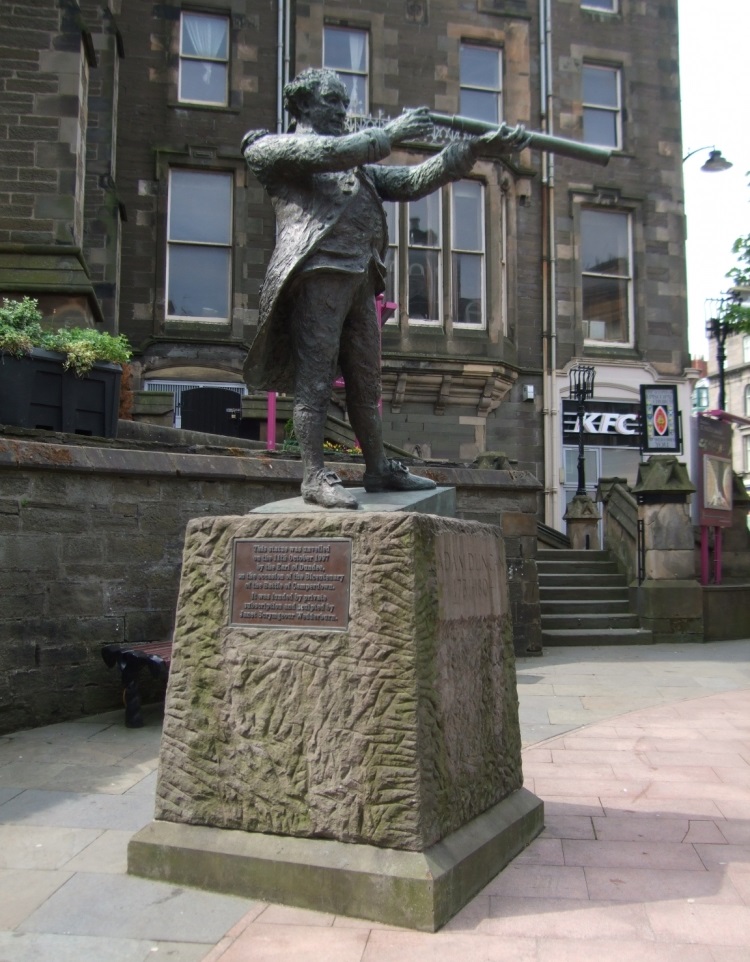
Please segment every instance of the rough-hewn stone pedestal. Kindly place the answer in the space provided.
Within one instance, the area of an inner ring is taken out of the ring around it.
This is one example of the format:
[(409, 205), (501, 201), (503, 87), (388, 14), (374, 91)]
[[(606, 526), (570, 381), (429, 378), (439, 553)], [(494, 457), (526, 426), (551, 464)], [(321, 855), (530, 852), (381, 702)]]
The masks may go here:
[[(390, 510), (260, 514), (195, 519), (188, 526), (157, 788), (156, 820), (130, 842), (129, 869), (136, 874), (430, 930), (442, 925), (542, 829), (542, 802), (523, 790), (514, 662), (501, 533), (492, 526), (433, 515)], [(329, 547), (352, 559), (334, 574), (325, 557)], [(245, 625), (244, 619), (271, 621), (275, 626)], [(314, 627), (295, 627), (315, 617)]]

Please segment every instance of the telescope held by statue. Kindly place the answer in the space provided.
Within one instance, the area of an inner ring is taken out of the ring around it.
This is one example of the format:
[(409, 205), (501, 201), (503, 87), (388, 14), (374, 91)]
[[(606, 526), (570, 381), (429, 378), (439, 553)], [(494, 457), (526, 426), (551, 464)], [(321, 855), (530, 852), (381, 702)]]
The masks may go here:
[[(528, 143), (524, 146), (603, 166), (608, 164), (612, 152), (608, 149), (590, 145), (568, 139), (531, 131), (527, 131)], [(449, 115), (430, 112), (429, 117), (435, 125), (449, 128), (454, 131), (475, 136), (482, 136), (500, 129), (497, 125), (487, 122), (458, 115)]]

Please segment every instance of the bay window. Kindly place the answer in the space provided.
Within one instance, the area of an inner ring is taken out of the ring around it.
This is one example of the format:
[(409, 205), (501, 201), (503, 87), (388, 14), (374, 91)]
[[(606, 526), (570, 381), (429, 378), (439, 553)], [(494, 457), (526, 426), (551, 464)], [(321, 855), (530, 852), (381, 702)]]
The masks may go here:
[(407, 203), (408, 241), (407, 271), (408, 277), (407, 301), (409, 321), (437, 324), (442, 323), (442, 241), (441, 192), (436, 191), (423, 199)]
[(452, 310), (454, 325), (464, 325), (483, 328), (485, 321), (485, 297), (484, 217), (483, 186), (476, 181), (464, 180), (453, 184), (451, 190), (452, 198), (451, 221), (452, 234), (451, 253), (452, 279)]
[(399, 304), (401, 317), (405, 314), (411, 326), (442, 326), (452, 329), (484, 330), (487, 324), (487, 283), (485, 209), (485, 186), (478, 181), (462, 180), (419, 200), (399, 205), (389, 201), (385, 205), (389, 228), (389, 243), (387, 257), (386, 299)]

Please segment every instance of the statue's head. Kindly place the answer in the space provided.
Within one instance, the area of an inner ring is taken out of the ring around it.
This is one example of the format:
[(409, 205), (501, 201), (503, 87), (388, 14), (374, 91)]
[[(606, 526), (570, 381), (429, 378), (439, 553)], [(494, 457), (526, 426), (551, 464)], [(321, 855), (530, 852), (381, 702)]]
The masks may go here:
[(319, 134), (338, 134), (343, 132), (346, 113), (349, 103), (349, 97), (346, 87), (335, 72), (327, 68), (306, 68), (284, 87), (284, 106), (296, 121), (308, 124)]

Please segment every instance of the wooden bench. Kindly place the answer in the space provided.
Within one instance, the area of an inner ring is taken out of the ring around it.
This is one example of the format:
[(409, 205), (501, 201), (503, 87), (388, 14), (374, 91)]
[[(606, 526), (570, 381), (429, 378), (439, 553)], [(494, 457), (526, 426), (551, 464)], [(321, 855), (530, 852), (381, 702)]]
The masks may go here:
[(138, 676), (145, 666), (153, 678), (167, 680), (172, 657), (172, 639), (158, 642), (138, 642), (127, 644), (109, 644), (102, 646), (101, 653), (107, 667), (118, 667), (121, 673), (126, 727), (133, 728), (143, 727), (144, 722), (141, 707), (141, 700), (138, 685)]

